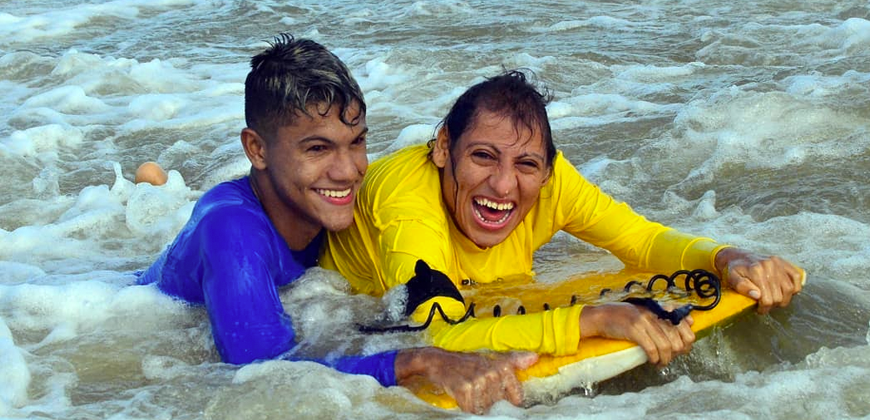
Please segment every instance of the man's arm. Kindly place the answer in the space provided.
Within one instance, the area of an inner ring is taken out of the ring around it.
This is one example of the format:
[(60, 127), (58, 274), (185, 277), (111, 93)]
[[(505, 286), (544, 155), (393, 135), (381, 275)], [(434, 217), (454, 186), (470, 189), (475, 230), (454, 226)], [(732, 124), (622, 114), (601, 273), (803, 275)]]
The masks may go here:
[(515, 371), (528, 368), (536, 362), (538, 357), (535, 353), (517, 353), (497, 354), (463, 353), (450, 352), (436, 348), (404, 349), (397, 355), (395, 368), (397, 384), (403, 385), (412, 380), (413, 376), (421, 376), (435, 385), (439, 386), (455, 399), (462, 411), (484, 414), (496, 401), (507, 400), (516, 406), (523, 402), (523, 389)]
[[(299, 276), (306, 269), (290, 258), (282, 258), (277, 250), (286, 245), (277, 238), (273, 238), (266, 222), (245, 211), (229, 209), (203, 218), (198, 229), (203, 264), (202, 289), (216, 347), (223, 361), (234, 364), (240, 364), (279, 357), (295, 346), (295, 333), (290, 316), (284, 310), (275, 281), (276, 275)], [(346, 373), (365, 374), (375, 377), (384, 386), (396, 385), (394, 370), (396, 351), (369, 356), (349, 356), (330, 361), (299, 358), (294, 359), (314, 361)]]

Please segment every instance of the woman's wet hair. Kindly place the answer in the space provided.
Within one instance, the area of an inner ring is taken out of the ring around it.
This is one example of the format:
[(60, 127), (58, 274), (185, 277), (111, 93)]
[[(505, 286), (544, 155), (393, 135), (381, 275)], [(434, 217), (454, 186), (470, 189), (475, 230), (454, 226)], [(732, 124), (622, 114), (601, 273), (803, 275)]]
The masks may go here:
[[(338, 107), (340, 120), (349, 125), (356, 125), (367, 109), (362, 92), (346, 65), (336, 56), (320, 44), (307, 39), (295, 39), (291, 34), (280, 34), (270, 43), (270, 47), (251, 59), (251, 70), (245, 81), (245, 117), (247, 126), (263, 134), (273, 135), (279, 127), (291, 124), (298, 115), (310, 116), (309, 107), (314, 104), (318, 115), (325, 116), (333, 105)], [(356, 103), (359, 107), (359, 112), (347, 112)]]
[(524, 127), (531, 133), (540, 133), (543, 139), (547, 167), (551, 168), (556, 152), (546, 111), (546, 106), (552, 99), (552, 95), (548, 89), (542, 87), (540, 91), (536, 86), (534, 73), (529, 70), (512, 70), (488, 79), (471, 87), (458, 98), (441, 124), (447, 131), (451, 160), (460, 136), (471, 129), (478, 115), (484, 110), (512, 120), (519, 134)]

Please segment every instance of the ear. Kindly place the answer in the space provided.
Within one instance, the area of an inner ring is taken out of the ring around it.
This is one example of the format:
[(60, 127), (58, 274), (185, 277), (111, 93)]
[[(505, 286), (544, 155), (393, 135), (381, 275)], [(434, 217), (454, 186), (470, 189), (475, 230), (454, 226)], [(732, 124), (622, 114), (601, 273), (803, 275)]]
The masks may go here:
[(240, 134), (241, 142), (246, 155), (254, 168), (258, 170), (263, 170), (267, 168), (266, 157), (266, 141), (255, 130), (245, 127)]
[(428, 277), (430, 274), (430, 268), (427, 263), (421, 259), (417, 259), (419, 260), (416, 263), (415, 270), (415, 274), (419, 277), (424, 277), (422, 276)]
[(449, 138), (446, 126), (442, 126), (437, 135), (432, 152), (432, 159), (436, 166), (442, 169), (445, 167), (449, 159)]
[(546, 174), (542, 179), (541, 183), (541, 187), (545, 186), (548, 182), (553, 173), (554, 169), (552, 166), (549, 168), (547, 168)]

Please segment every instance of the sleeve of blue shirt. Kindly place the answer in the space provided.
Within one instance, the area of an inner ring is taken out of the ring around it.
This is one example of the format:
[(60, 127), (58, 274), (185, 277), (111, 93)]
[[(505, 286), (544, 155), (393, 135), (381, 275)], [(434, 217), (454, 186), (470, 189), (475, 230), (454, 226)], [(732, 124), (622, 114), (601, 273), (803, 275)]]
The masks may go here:
[[(263, 222), (242, 210), (227, 209), (204, 216), (198, 229), (202, 251), (202, 289), (216, 347), (223, 361), (235, 364), (247, 363), (260, 359), (270, 359), (279, 357), (295, 345), (295, 335), (290, 316), (284, 311), (273, 275), (289, 271), (280, 264), (299, 264), (294, 261), (281, 261), (268, 232), (269, 226), (260, 226)], [(396, 385), (394, 366), (397, 350), (368, 356), (347, 356), (333, 361), (314, 360), (343, 372), (373, 376), (384, 386)], [(300, 274), (305, 268), (300, 266)]]

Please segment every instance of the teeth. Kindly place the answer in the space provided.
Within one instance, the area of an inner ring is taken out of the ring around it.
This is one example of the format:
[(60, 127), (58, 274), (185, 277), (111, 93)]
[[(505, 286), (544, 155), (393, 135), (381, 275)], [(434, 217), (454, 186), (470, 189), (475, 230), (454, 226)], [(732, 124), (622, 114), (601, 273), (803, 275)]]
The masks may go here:
[(338, 190), (316, 189), (316, 192), (321, 195), (333, 198), (343, 198), (347, 196), (351, 193), (351, 189), (349, 187), (348, 189), (337, 191)]
[(474, 208), (476, 209), (473, 210), (476, 215), (478, 219), (485, 223), (494, 224), (499, 224), (504, 222), (511, 214), (511, 212), (506, 212), (504, 216), (500, 219), (496, 221), (490, 221), (484, 218), (482, 214), (480, 213), (478, 209)]
[(502, 203), (496, 203), (488, 199), (479, 197), (480, 198), (475, 198), (475, 202), (479, 205), (488, 207), (492, 209), (501, 211), (506, 210), (511, 210), (514, 208), (514, 204), (512, 202)]

